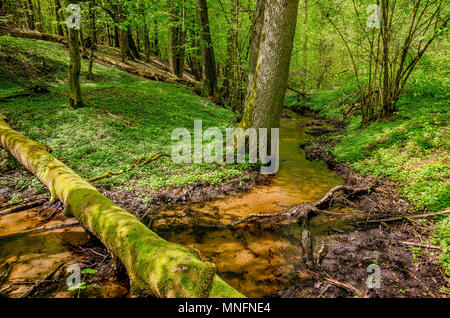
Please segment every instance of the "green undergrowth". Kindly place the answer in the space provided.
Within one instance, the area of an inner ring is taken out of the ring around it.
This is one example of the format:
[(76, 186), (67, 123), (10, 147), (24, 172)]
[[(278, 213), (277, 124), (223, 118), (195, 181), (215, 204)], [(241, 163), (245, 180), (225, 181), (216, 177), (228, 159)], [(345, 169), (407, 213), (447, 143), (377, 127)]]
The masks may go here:
[[(398, 185), (399, 194), (411, 202), (415, 211), (442, 211), (450, 206), (450, 168), (449, 104), (450, 98), (449, 72), (444, 63), (437, 63), (425, 58), (412, 77), (404, 95), (399, 102), (399, 112), (393, 119), (376, 122), (361, 130), (361, 115), (357, 113), (345, 121), (346, 125), (345, 129), (327, 136), (329, 147), (327, 151), (336, 161), (352, 167), (363, 174), (372, 174), (376, 176), (384, 176)], [(330, 119), (343, 119), (338, 100), (353, 90), (344, 88), (332, 90), (324, 90), (313, 92), (310, 98), (299, 101), (293, 96), (287, 98), (286, 105), (292, 109), (308, 108), (317, 111), (320, 116)], [(435, 231), (434, 243), (441, 244), (445, 250), (440, 260), (450, 273), (450, 253), (448, 247), (450, 243), (450, 217), (439, 217), (440, 221)]]
[[(187, 128), (193, 133), (194, 120), (202, 120), (204, 129), (210, 127), (218, 127), (224, 130), (235, 117), (230, 110), (220, 107), (197, 96), (189, 89), (182, 86), (146, 80), (109, 67), (94, 64), (94, 81), (87, 80), (87, 61), (83, 60), (81, 79), (82, 97), (103, 107), (113, 114), (131, 123), (130, 127), (109, 115), (101, 109), (89, 106), (78, 109), (70, 109), (67, 105), (66, 73), (68, 62), (68, 54), (64, 46), (54, 43), (5, 37), (0, 37), (0, 44), (3, 57), (12, 60), (20, 59), (24, 65), (32, 64), (39, 68), (14, 76), (23, 80), (28, 77), (32, 80), (42, 76), (45, 80), (52, 79), (50, 93), (13, 98), (0, 103), (0, 112), (9, 118), (11, 126), (28, 137), (51, 147), (55, 156), (81, 176), (87, 178), (95, 177), (109, 171), (119, 171), (132, 166), (137, 159), (150, 156), (158, 152), (170, 152), (172, 147), (177, 142), (171, 140), (172, 131), (176, 128)], [(162, 158), (145, 166), (120, 175), (98, 181), (96, 185), (106, 188), (135, 191), (144, 195), (150, 190), (182, 186), (198, 182), (216, 185), (233, 178), (242, 176), (246, 165), (191, 164), (182, 165), (173, 163), (171, 158)], [(39, 183), (31, 174), (0, 178), (0, 184), (12, 186), (18, 190), (45, 191)], [(0, 96), (8, 96), (25, 88), (6, 79), (12, 72), (7, 66), (0, 67), (0, 85)], [(4, 173), (18, 167), (19, 163), (2, 151), (0, 158), (0, 168)], [(17, 52), (14, 56), (3, 52)]]

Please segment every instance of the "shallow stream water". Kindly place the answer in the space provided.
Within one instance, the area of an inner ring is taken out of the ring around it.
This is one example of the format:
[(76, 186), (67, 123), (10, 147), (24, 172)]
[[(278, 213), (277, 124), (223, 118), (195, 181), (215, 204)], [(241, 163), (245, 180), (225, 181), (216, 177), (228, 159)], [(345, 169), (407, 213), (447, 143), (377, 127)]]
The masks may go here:
[[(256, 226), (251, 224), (230, 228), (212, 228), (207, 225), (214, 224), (226, 224), (243, 218), (252, 213), (276, 213), (293, 206), (318, 200), (332, 188), (342, 183), (342, 179), (327, 168), (324, 163), (307, 160), (300, 146), (308, 137), (305, 131), (310, 128), (309, 123), (314, 118), (300, 117), (295, 119), (282, 119), (280, 131), (280, 169), (268, 185), (255, 186), (249, 192), (215, 200), (169, 207), (159, 211), (152, 223), (152, 229), (166, 239), (198, 250), (203, 260), (214, 262), (217, 266), (221, 277), (248, 297), (262, 297), (279, 296), (290, 286), (298, 285), (309, 276), (299, 269), (304, 261), (305, 254), (301, 248), (302, 226), (291, 221), (277, 226)], [(329, 233), (330, 227), (341, 229), (346, 227), (338, 217), (319, 216), (311, 221), (309, 230), (315, 242)]]

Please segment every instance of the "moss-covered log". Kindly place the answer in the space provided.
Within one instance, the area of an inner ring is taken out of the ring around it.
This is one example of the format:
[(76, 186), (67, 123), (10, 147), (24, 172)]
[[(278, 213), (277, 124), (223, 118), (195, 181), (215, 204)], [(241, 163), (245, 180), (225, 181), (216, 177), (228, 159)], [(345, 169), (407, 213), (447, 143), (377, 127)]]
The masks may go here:
[(66, 205), (66, 210), (73, 214), (83, 227), (100, 239), (103, 243), (124, 265), (130, 278), (132, 293), (136, 295), (150, 295), (158, 297), (243, 297), (240, 293), (233, 289), (216, 275), (216, 268), (214, 264), (202, 262), (194, 251), (176, 244), (165, 241), (145, 226), (132, 214), (122, 209), (104, 196), (90, 184), (76, 174), (69, 168), (51, 155), (42, 144), (31, 140), (12, 129), (4, 120), (0, 118), (0, 144), (19, 161), (43, 183), (50, 191), (52, 200), (59, 199)]

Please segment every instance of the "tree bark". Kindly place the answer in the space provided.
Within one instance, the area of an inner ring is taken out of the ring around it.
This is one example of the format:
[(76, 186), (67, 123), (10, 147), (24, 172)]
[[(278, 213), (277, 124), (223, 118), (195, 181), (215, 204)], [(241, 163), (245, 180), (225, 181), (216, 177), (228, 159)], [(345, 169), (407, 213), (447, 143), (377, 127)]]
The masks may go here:
[(90, 36), (91, 40), (90, 47), (90, 53), (88, 71), (88, 79), (93, 80), (93, 74), (92, 72), (94, 60), (94, 55), (96, 47), (96, 32), (95, 17), (95, 13), (93, 10), (93, 3), (89, 1), (89, 6), (90, 26)]
[(35, 28), (35, 24), (34, 13), (33, 4), (32, 0), (27, 0), (27, 5), (28, 5), (27, 9), (28, 17), (28, 27), (30, 30), (34, 30)]
[(246, 109), (249, 100), (251, 89), (253, 85), (253, 81), (256, 70), (256, 67), (259, 55), (259, 51), (261, 42), (261, 36), (263, 28), (264, 20), (264, 15), (266, 4), (266, 0), (258, 0), (255, 12), (255, 15), (252, 27), (252, 30), (250, 42), (250, 47), (249, 70), (248, 78), (247, 91), (245, 101), (245, 107)]
[(203, 90), (202, 95), (216, 99), (217, 99), (217, 81), (216, 64), (214, 50), (211, 38), (207, 2), (206, 0), (197, 0), (197, 4), (198, 20), (200, 28), (201, 47), (202, 55), (202, 68), (203, 86)]
[(143, 29), (144, 35), (144, 45), (145, 57), (145, 61), (147, 64), (150, 60), (151, 49), (150, 44), (149, 34), (148, 30), (147, 23), (144, 23)]
[(59, 36), (64, 36), (63, 28), (62, 27), (61, 23), (59, 10), (61, 9), (61, 5), (59, 1), (60, 0), (55, 0), (54, 11), (55, 9), (55, 16), (57, 23), (57, 32)]
[(172, 73), (178, 77), (182, 78), (184, 70), (184, 61), (185, 51), (184, 47), (185, 43), (185, 34), (184, 25), (185, 11), (184, 4), (179, 6), (173, 2), (171, 4), (171, 25), (169, 29), (169, 38), (170, 68)]
[(68, 103), (70, 107), (75, 108), (81, 107), (83, 105), (82, 103), (80, 83), (81, 61), (79, 39), (79, 31), (74, 28), (68, 28), (69, 35), (68, 33), (69, 56), (70, 58), (68, 71), (69, 97)]
[(124, 265), (130, 278), (132, 295), (149, 295), (159, 297), (243, 297), (240, 293), (229, 286), (216, 275), (216, 268), (214, 264), (202, 262), (194, 251), (176, 244), (165, 241), (145, 226), (132, 214), (122, 209), (104, 196), (91, 185), (46, 151), (42, 145), (27, 138), (9, 127), (4, 120), (0, 118), (0, 140), (2, 147), (8, 151), (44, 184), (49, 188), (52, 202), (59, 198), (65, 205), (67, 212), (73, 214), (83, 227), (98, 238)]
[(286, 89), (296, 24), (298, 8), (298, 0), (275, 0), (267, 3), (264, 12), (264, 22), (262, 26), (262, 31), (259, 38), (260, 44), (252, 43), (253, 48), (260, 47), (256, 52), (252, 52), (253, 57), (258, 55), (256, 65), (250, 65), (254, 67), (254, 74), (249, 76), (248, 98), (243, 118), (240, 124), (241, 128), (278, 128)]

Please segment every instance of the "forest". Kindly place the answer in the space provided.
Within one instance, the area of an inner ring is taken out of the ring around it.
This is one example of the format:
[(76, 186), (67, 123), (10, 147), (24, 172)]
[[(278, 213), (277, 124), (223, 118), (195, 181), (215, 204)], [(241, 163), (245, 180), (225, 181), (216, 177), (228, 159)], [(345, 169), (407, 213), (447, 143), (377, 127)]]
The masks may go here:
[[(449, 76), (450, 63), (448, 31), (450, 8), (447, 0), (78, 0), (0, 0), (0, 298), (370, 298), (450, 298), (450, 199)], [(177, 312), (189, 311), (187, 307), (174, 308)]]

